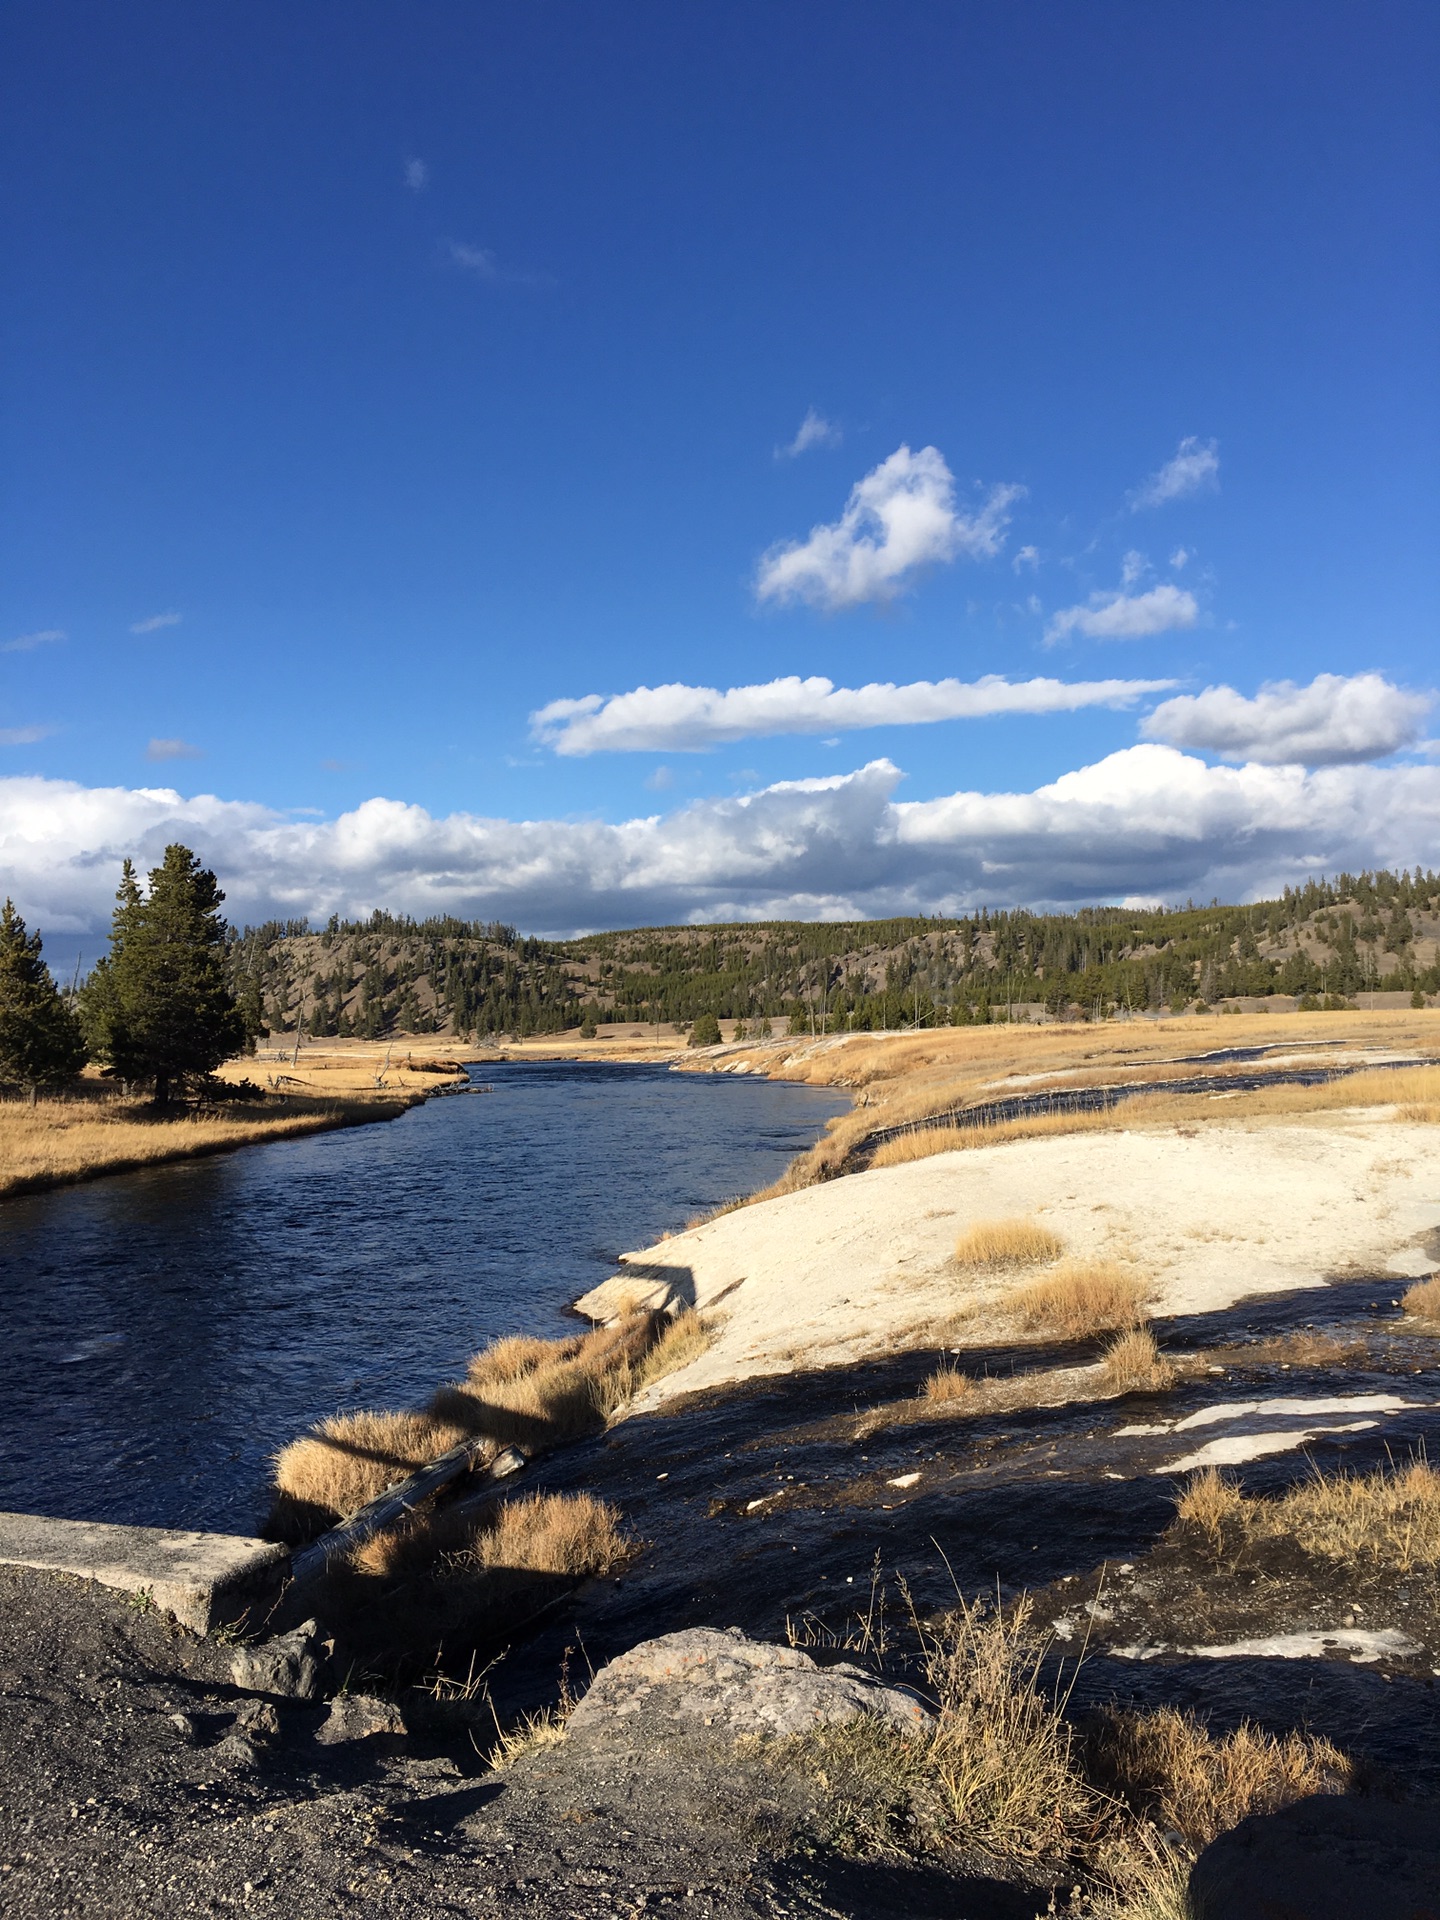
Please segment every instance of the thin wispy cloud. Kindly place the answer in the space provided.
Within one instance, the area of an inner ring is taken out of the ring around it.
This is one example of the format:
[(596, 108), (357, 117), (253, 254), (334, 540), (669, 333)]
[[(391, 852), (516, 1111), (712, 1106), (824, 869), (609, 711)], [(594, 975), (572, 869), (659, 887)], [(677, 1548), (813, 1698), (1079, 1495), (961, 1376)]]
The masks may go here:
[(1028, 569), (1033, 572), (1039, 568), (1039, 549), (1034, 544), (1026, 544), (1017, 550), (1012, 559), (1012, 567), (1017, 575), (1023, 570)]
[(726, 690), (676, 683), (609, 696), (596, 694), (551, 702), (531, 716), (533, 736), (567, 757), (619, 751), (699, 752), (740, 740), (786, 734), (831, 734), (881, 726), (903, 726), (1013, 714), (1035, 715), (1103, 707), (1124, 709), (1148, 694), (1173, 688), (1174, 680), (1111, 679), (1073, 683), (1045, 677), (1015, 682), (991, 675), (972, 682), (950, 679), (903, 684), (875, 683), (857, 688), (836, 687), (828, 678), (791, 676)]
[(1194, 556), (1192, 551), (1180, 545), (1169, 555), (1169, 565), (1173, 570), (1178, 571), (1182, 570)]
[(142, 636), (182, 624), (183, 616), (180, 612), (171, 610), (150, 616), (132, 624), (129, 630), (132, 635)]
[(1132, 512), (1158, 507), (1193, 494), (1214, 489), (1218, 484), (1220, 465), (1217, 443), (1213, 440), (1203, 443), (1194, 435), (1181, 440), (1175, 455), (1128, 496), (1128, 503)]
[(1043, 634), (1046, 645), (1054, 645), (1076, 635), (1099, 640), (1132, 640), (1195, 626), (1199, 616), (1199, 604), (1190, 592), (1166, 582), (1137, 595), (1120, 592), (1093, 594), (1087, 604), (1062, 609), (1052, 616)]
[(18, 636), (0, 644), (0, 652), (15, 653), (32, 651), (47, 645), (63, 642), (67, 636), (65, 630), (55, 629), (44, 629)]
[(52, 735), (56, 731), (53, 727), (38, 725), (31, 725), (13, 728), (0, 728), (0, 746), (12, 747), (33, 744)]
[(412, 157), (404, 162), (404, 184), (414, 193), (419, 193), (425, 189), (429, 179), (429, 168), (426, 162), (420, 158)]
[(203, 758), (203, 750), (198, 747), (179, 738), (166, 738), (154, 737), (147, 744), (145, 758), (152, 762), (162, 762)]
[(775, 447), (775, 459), (794, 458), (815, 447), (838, 447), (844, 438), (840, 427), (811, 407), (807, 411), (796, 433), (788, 443)]
[(377, 906), (399, 913), (504, 919), (545, 934), (608, 926), (969, 911), (980, 904), (1042, 906), (1130, 898), (1262, 898), (1318, 874), (1430, 863), (1440, 834), (1440, 766), (1221, 766), (1156, 743), (1128, 747), (1029, 791), (962, 791), (920, 802), (896, 799), (903, 774), (885, 758), (827, 779), (792, 781), (625, 821), (435, 817), (419, 806), (376, 797), (330, 821), (299, 821), (262, 806), (163, 789), (99, 789), (38, 777), (0, 777), (0, 842), (7, 846), (7, 885), (28, 921), (51, 933), (104, 928), (122, 857), (153, 866), (179, 837), (222, 875), (231, 919), (365, 917)]
[(993, 558), (1000, 552), (1009, 520), (1009, 509), (1025, 490), (1012, 484), (992, 487), (979, 506), (969, 513), (956, 503), (954, 478), (939, 450), (931, 445), (914, 452), (904, 444), (853, 487), (839, 521), (815, 526), (806, 540), (778, 543), (761, 560), (754, 588), (759, 599), (785, 603), (801, 601), (829, 611), (891, 600), (908, 586), (920, 570), (962, 557)]
[(1381, 759), (1403, 749), (1421, 747), (1424, 725), (1437, 699), (1434, 693), (1401, 688), (1374, 671), (1348, 676), (1321, 674), (1305, 687), (1289, 681), (1266, 683), (1254, 697), (1245, 697), (1227, 685), (1208, 686), (1200, 694), (1178, 696), (1160, 704), (1141, 724), (1144, 738), (1212, 752), (1228, 760), (1273, 765), (1330, 766)]
[(549, 276), (502, 265), (493, 250), (450, 239), (446, 244), (446, 252), (451, 263), (472, 277), (488, 284), (541, 288), (554, 284)]

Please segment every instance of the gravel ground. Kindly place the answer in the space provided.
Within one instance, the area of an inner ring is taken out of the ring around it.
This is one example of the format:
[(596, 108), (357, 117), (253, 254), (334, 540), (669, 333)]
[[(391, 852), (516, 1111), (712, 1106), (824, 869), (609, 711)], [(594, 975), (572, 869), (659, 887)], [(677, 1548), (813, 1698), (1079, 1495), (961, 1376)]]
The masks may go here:
[(1044, 1896), (984, 1879), (786, 1851), (801, 1808), (715, 1747), (655, 1739), (646, 1728), (534, 1750), (501, 1775), (487, 1772), (472, 1745), (392, 1734), (330, 1746), (315, 1742), (323, 1707), (262, 1701), (230, 1685), (229, 1651), (112, 1592), (60, 1576), (0, 1568), (0, 1909), (13, 1920), (276, 1912), (294, 1920), (359, 1912), (416, 1916), (504, 1914), (506, 1920), (585, 1920), (664, 1912), (710, 1920), (758, 1916), (865, 1916), (865, 1920), (1025, 1920), (1044, 1909)]

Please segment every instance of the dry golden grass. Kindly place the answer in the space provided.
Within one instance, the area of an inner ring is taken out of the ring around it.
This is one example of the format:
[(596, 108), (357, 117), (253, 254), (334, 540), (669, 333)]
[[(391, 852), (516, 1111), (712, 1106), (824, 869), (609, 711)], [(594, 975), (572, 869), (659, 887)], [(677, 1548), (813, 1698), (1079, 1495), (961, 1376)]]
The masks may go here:
[(385, 1097), (319, 1100), (299, 1098), (273, 1099), (225, 1111), (206, 1110), (178, 1117), (152, 1118), (146, 1104), (105, 1091), (70, 1099), (38, 1100), (35, 1105), (0, 1100), (0, 1198), (233, 1149), (247, 1144), (396, 1118), (408, 1103)]
[(1407, 1289), (1402, 1298), (1402, 1306), (1407, 1315), (1428, 1326), (1440, 1327), (1440, 1274), (1414, 1284)]
[(963, 1403), (975, 1403), (979, 1387), (973, 1377), (947, 1364), (929, 1375), (923, 1384), (921, 1397), (928, 1406), (958, 1410)]
[[(947, 1126), (918, 1128), (883, 1143), (871, 1157), (870, 1166), (877, 1169), (905, 1164), (946, 1152), (967, 1151), (1017, 1140), (1026, 1140), (1081, 1132), (1114, 1130), (1124, 1124), (1118, 1116), (1123, 1109), (1112, 1109), (1101, 1112), (1079, 1112), (1071, 1114), (1040, 1114), (1002, 1122), (967, 1127)], [(1125, 1103), (1133, 1111), (1135, 1102)]]
[(275, 1460), (274, 1485), (285, 1511), (303, 1516), (309, 1509), (322, 1525), (349, 1515), (398, 1482), (469, 1437), (469, 1429), (421, 1412), (361, 1412), (332, 1415), (280, 1451)]
[(470, 1568), (507, 1569), (581, 1577), (608, 1575), (624, 1562), (630, 1549), (620, 1530), (618, 1512), (605, 1501), (583, 1494), (534, 1494), (505, 1504), (492, 1526), (479, 1533), (460, 1571)]
[(1216, 1737), (1192, 1714), (1165, 1707), (1145, 1714), (1110, 1710), (1088, 1744), (1088, 1762), (1096, 1780), (1123, 1800), (1135, 1815), (1180, 1834), (1196, 1851), (1250, 1815), (1273, 1812), (1311, 1794), (1344, 1793), (1351, 1777), (1351, 1764), (1339, 1750), (1322, 1738), (1292, 1733), (1276, 1738), (1245, 1721), (1229, 1735)]
[(1218, 1548), (1226, 1524), (1233, 1521), (1245, 1504), (1244, 1496), (1236, 1484), (1213, 1467), (1208, 1467), (1193, 1474), (1176, 1500), (1177, 1517), (1181, 1522), (1201, 1529)]
[(1113, 1261), (1071, 1261), (1022, 1286), (1005, 1303), (1024, 1329), (1075, 1338), (1138, 1327), (1145, 1319), (1143, 1284), (1134, 1274)]
[(493, 1347), (474, 1357), (464, 1379), (438, 1390), (427, 1409), (432, 1416), (504, 1443), (542, 1449), (601, 1430), (618, 1407), (631, 1397), (635, 1372), (663, 1332), (661, 1317), (642, 1312), (569, 1340), (528, 1342), (510, 1339), (500, 1344), (499, 1359), (492, 1361)]
[(1211, 1469), (1194, 1477), (1177, 1502), (1177, 1522), (1202, 1528), (1217, 1548), (1223, 1543), (1283, 1538), (1315, 1557), (1353, 1564), (1357, 1560), (1397, 1572), (1440, 1566), (1440, 1472), (1420, 1458), (1402, 1466), (1385, 1466), (1367, 1475), (1313, 1476), (1273, 1499), (1252, 1499)]
[(1063, 1251), (1063, 1242), (1052, 1230), (1031, 1219), (1021, 1217), (976, 1222), (958, 1238), (953, 1257), (956, 1266), (965, 1271), (995, 1271), (1041, 1264), (1058, 1258)]
[(1175, 1367), (1161, 1355), (1153, 1335), (1147, 1327), (1132, 1327), (1119, 1335), (1102, 1355), (1105, 1387), (1113, 1392), (1145, 1391), (1164, 1391), (1173, 1386), (1176, 1376)]

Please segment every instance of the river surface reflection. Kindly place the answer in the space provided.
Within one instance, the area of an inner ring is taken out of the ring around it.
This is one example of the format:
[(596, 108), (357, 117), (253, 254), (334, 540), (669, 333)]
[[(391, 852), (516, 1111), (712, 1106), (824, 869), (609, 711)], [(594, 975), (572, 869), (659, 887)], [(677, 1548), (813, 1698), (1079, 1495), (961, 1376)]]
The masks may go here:
[(574, 1327), (563, 1306), (608, 1273), (616, 1256), (729, 1197), (767, 1184), (847, 1103), (834, 1093), (779, 1083), (586, 1063), (489, 1064), (471, 1073), (493, 1091), (435, 1099), (394, 1122), (273, 1144), (9, 1202), (0, 1207), (0, 1252), (6, 1313), (0, 1397), (0, 1507), (130, 1523), (252, 1531), (264, 1510), (268, 1456), (315, 1418), (340, 1406), (420, 1404), (482, 1342), (505, 1331), (560, 1334)]

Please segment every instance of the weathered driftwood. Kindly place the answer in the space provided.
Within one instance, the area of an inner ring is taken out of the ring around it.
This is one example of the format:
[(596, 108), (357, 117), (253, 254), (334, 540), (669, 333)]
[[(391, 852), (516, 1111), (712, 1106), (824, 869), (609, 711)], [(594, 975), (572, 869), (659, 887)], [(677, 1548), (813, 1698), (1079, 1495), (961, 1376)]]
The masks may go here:
[[(479, 1436), (461, 1443), (395, 1485), (291, 1557), (291, 1581), (285, 1596), (287, 1615), (323, 1578), (331, 1560), (346, 1557), (372, 1536), (400, 1520), (431, 1496), (476, 1467), (487, 1440)], [(527, 1457), (516, 1447), (506, 1447), (489, 1464), (485, 1478), (495, 1483), (522, 1469)]]

